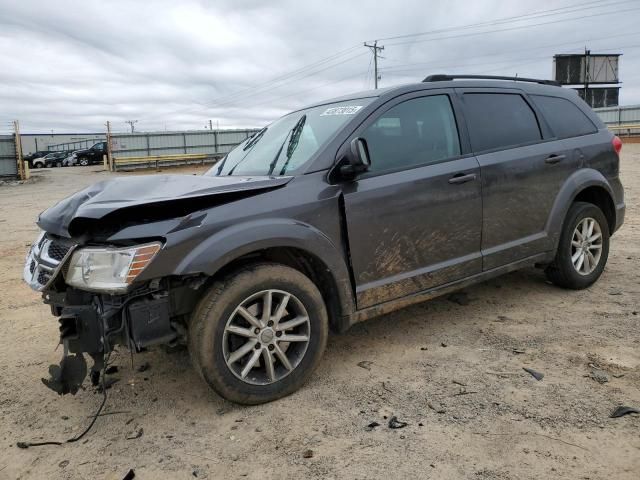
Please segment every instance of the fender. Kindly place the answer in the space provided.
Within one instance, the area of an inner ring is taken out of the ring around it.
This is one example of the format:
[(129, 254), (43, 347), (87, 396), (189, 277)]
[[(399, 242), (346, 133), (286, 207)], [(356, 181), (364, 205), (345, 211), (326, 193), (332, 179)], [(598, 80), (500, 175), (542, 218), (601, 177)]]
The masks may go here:
[(575, 172), (565, 181), (556, 197), (546, 224), (545, 229), (548, 234), (554, 253), (557, 249), (562, 229), (563, 223), (570, 207), (576, 197), (580, 192), (589, 187), (596, 186), (600, 187), (606, 190), (613, 201), (615, 198), (611, 186), (605, 177), (597, 170), (590, 168), (584, 168)]
[(228, 227), (207, 238), (188, 254), (175, 268), (174, 275), (187, 275), (197, 273), (213, 275), (230, 262), (247, 254), (264, 249), (278, 247), (292, 247), (309, 253), (325, 264), (333, 278), (338, 292), (342, 315), (349, 315), (356, 309), (349, 272), (341, 250), (323, 233), (309, 224), (285, 218), (265, 218), (235, 225)]

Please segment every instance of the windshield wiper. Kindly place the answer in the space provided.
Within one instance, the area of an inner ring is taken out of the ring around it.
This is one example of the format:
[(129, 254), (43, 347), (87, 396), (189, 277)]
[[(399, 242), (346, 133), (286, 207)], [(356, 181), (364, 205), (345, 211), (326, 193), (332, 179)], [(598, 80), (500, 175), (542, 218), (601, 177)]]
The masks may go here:
[(259, 131), (257, 132), (251, 137), (243, 148), (243, 151), (246, 151), (254, 146), (261, 138), (265, 133), (266, 132), (268, 127), (264, 127)]
[(284, 173), (291, 157), (297, 147), (300, 135), (306, 122), (306, 113), (297, 122), (287, 135), (270, 165), (268, 175), (272, 175), (273, 171), (275, 168), (280, 157), (285, 144), (289, 138), (287, 146), (287, 159), (280, 172), (280, 175), (284, 175)]
[[(247, 142), (242, 149), (244, 151), (250, 150), (262, 137), (265, 133), (269, 127), (264, 127), (259, 131), (257, 132), (247, 140)], [(231, 169), (227, 175), (231, 175), (237, 166), (247, 157), (248, 153), (246, 153)], [(217, 174), (220, 175), (228, 157), (228, 153), (224, 158), (218, 170)]]

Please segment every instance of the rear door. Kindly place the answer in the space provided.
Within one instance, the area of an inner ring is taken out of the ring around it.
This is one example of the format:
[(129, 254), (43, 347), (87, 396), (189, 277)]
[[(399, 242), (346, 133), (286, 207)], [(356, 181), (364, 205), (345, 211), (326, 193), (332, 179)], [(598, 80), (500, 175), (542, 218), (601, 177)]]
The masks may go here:
[(372, 163), (370, 170), (355, 181), (343, 184), (343, 189), (349, 246), (356, 287), (358, 308), (370, 306), (424, 290), (481, 272), (482, 264), (480, 249), (481, 225), (481, 204), (480, 173), (477, 161), (461, 144), (450, 89), (404, 96), (388, 103), (371, 116), (353, 135), (366, 138)]
[(482, 179), (483, 201), (482, 251), (483, 255), (483, 270), (490, 270), (552, 249), (551, 238), (545, 229), (553, 203), (561, 187), (571, 173), (577, 169), (581, 160), (580, 154), (558, 139), (552, 132), (533, 101), (521, 91), (514, 89), (457, 89), (464, 109), (471, 145), (480, 165)]

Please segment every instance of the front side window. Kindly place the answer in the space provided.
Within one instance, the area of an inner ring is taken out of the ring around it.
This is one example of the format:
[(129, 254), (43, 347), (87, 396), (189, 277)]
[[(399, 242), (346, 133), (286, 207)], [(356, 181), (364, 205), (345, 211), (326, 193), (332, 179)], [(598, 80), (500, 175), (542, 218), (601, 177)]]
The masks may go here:
[(457, 127), (450, 101), (446, 94), (411, 99), (392, 107), (367, 128), (361, 136), (366, 140), (371, 160), (370, 172), (379, 172), (403, 169), (421, 165), (427, 165), (460, 155), (460, 146)]
[(469, 129), (471, 142), (474, 152), (480, 152), (490, 150), (503, 149), (540, 141), (542, 137), (537, 119), (532, 109), (522, 96), (518, 94), (488, 93), (464, 93), (465, 115)]
[(556, 138), (566, 138), (585, 135), (595, 133), (597, 129), (591, 120), (572, 102), (564, 98), (538, 95), (531, 95), (532, 99), (548, 123)]
[(205, 175), (212, 176), (241, 175), (261, 175), (278, 176), (295, 174), (351, 119), (361, 110), (373, 100), (373, 98), (362, 98), (323, 105), (302, 110), (286, 115), (261, 130), (232, 150), (221, 162), (210, 169)]

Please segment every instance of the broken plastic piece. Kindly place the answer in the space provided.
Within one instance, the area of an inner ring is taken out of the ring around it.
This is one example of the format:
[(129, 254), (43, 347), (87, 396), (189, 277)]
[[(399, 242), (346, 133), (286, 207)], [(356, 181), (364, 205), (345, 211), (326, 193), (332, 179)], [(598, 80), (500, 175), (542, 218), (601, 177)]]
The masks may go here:
[(640, 414), (640, 409), (634, 408), (635, 407), (623, 406), (619, 406), (610, 414), (610, 418), (616, 418), (621, 417), (628, 414)]
[(523, 367), (523, 370), (532, 375), (537, 381), (541, 381), (544, 377), (544, 374), (536, 371), (532, 369), (525, 367)]
[(49, 369), (50, 379), (42, 378), (42, 383), (60, 395), (70, 394), (75, 395), (82, 384), (87, 374), (87, 364), (82, 354), (74, 354), (64, 356), (59, 365), (50, 365)]
[(407, 422), (399, 421), (396, 416), (392, 416), (389, 420), (388, 424), (389, 428), (394, 429), (398, 429), (406, 427), (408, 424)]

